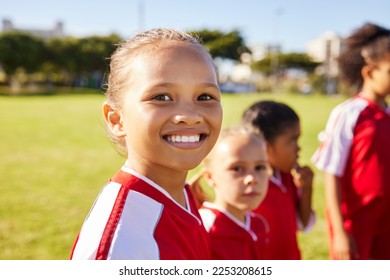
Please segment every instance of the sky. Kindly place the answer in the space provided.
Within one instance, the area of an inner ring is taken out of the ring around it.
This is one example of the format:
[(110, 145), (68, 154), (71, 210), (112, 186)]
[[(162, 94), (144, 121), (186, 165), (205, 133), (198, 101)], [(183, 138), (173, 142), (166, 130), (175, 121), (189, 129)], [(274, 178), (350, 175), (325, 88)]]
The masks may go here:
[(283, 52), (304, 52), (308, 42), (319, 37), (326, 32), (330, 31), (342, 36), (346, 36), (365, 22), (371, 22), (390, 28), (390, 0), (328, 0), (324, 1), (308, 0), (90, 0), (0, 0), (0, 19), (10, 19), (16, 28), (50, 29), (59, 21), (63, 22), (66, 35), (81, 37), (92, 35), (107, 35), (115, 32), (126, 39), (140, 31), (157, 27), (166, 27), (178, 29), (184, 31), (206, 29), (216, 29), (226, 32), (238, 29), (248, 45), (265, 44), (280, 44)]

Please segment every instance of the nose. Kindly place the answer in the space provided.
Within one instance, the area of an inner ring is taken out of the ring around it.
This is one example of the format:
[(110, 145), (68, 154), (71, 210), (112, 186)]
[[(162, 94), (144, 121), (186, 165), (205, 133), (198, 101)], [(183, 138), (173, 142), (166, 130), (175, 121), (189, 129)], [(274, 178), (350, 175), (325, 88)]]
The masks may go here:
[(244, 184), (247, 186), (252, 186), (258, 183), (258, 180), (256, 176), (252, 174), (247, 174), (244, 179)]
[(187, 104), (189, 105), (179, 105), (179, 107), (174, 113), (172, 117), (172, 122), (176, 124), (180, 124), (180, 123), (188, 125), (191, 125), (196, 124), (201, 122), (203, 118), (202, 114), (197, 110), (196, 106), (192, 104)]

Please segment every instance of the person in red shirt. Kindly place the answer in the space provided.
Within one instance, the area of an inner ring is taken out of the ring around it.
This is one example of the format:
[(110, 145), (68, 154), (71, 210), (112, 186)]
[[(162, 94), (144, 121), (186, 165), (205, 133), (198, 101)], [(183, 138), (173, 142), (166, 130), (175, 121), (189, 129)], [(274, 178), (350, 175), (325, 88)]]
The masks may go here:
[(266, 259), (275, 260), (294, 260), (301, 259), (301, 255), (297, 240), (297, 229), (308, 231), (315, 221), (315, 216), (311, 206), (312, 198), (313, 171), (307, 166), (302, 167), (298, 165), (298, 160), (300, 148), (298, 142), (301, 133), (299, 117), (292, 108), (285, 104), (278, 102), (265, 100), (265, 101), (256, 102), (245, 111), (242, 118), (242, 122), (246, 125), (250, 125), (261, 130), (267, 142), (267, 154), (272, 170), (272, 175), (269, 180), (269, 186), (267, 195), (264, 200), (254, 212), (260, 214), (268, 221), (270, 230), (269, 243), (266, 252)]
[(332, 259), (390, 259), (390, 150), (389, 146), (390, 132), (390, 110), (386, 103), (386, 99), (390, 94), (390, 30), (374, 24), (366, 23), (354, 31), (346, 40), (346, 47), (339, 60), (342, 77), (348, 82), (359, 89), (357, 95), (340, 104), (333, 109), (326, 125), (325, 132), (321, 133), (319, 138), (322, 142), (312, 159), (317, 168), (325, 172), (325, 178), (327, 215), (330, 243), (330, 255)]
[(269, 169), (264, 138), (258, 132), (250, 131), (241, 127), (223, 129), (216, 145), (204, 161), (204, 168), (191, 181), (191, 186), (196, 190), (201, 190), (200, 181), (203, 177), (214, 192), (214, 202), (202, 201), (206, 198), (198, 195), (202, 192), (195, 191), (201, 204), (199, 211), (206, 229), (209, 234), (212, 259), (240, 260), (249, 260), (264, 259), (264, 254), (268, 239), (268, 225), (265, 219), (260, 215), (254, 214), (251, 210), (257, 208), (266, 195)]
[(103, 105), (103, 115), (106, 122), (109, 136), (118, 146), (127, 158), (125, 165), (102, 190), (85, 221), (72, 250), (71, 259), (146, 259), (210, 259), (208, 236), (204, 228), (190, 190), (185, 184), (188, 171), (198, 166), (214, 145), (218, 137), (222, 121), (222, 110), (216, 69), (208, 52), (195, 38), (185, 33), (174, 30), (161, 28), (145, 31), (122, 43), (113, 54), (111, 58), (107, 90), (107, 100)]

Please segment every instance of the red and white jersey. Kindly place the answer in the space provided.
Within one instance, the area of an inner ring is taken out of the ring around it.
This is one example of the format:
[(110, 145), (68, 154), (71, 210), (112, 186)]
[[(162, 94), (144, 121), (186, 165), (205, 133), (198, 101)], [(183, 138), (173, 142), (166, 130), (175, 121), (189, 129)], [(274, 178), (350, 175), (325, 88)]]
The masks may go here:
[(312, 159), (317, 168), (331, 174), (341, 177), (342, 191), (342, 205), (342, 209), (344, 214), (350, 214), (358, 209), (363, 205), (367, 204), (377, 197), (390, 197), (390, 112), (389, 107), (386, 112), (374, 103), (358, 95), (340, 104), (334, 108), (329, 117), (320, 147), (317, 150)]
[(267, 246), (269, 229), (266, 221), (261, 215), (257, 215), (251, 212), (247, 212), (246, 217), (246, 222), (243, 223), (237, 219), (224, 209), (214, 204), (205, 201), (199, 210), (201, 216), (206, 229), (209, 233), (212, 259), (240, 260), (247, 260), (264, 259), (264, 255), (265, 247)]
[(278, 177), (270, 177), (267, 195), (260, 205), (254, 212), (260, 214), (267, 220), (270, 229), (269, 240), (266, 253), (266, 259), (275, 260), (293, 260), (300, 259), (300, 253), (297, 241), (297, 232), (298, 228), (297, 223), (297, 210), (298, 196), (297, 189), (290, 173), (277, 172)]
[(184, 187), (187, 209), (178, 204), (165, 190), (147, 178), (127, 168), (123, 167), (101, 191), (82, 227), (72, 251), (71, 259), (93, 259), (100, 260), (109, 259), (128, 260), (166, 259), (170, 260), (177, 259), (187, 260), (210, 259), (208, 236), (201, 221), (195, 202), (188, 187)]

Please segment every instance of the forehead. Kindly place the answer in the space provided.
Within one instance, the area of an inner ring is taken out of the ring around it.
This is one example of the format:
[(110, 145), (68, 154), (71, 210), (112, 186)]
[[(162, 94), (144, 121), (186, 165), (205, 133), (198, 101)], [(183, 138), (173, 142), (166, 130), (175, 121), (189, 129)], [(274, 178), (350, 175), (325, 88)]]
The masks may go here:
[(299, 137), (301, 133), (300, 123), (298, 122), (294, 122), (291, 126), (287, 127), (283, 130), (281, 134), (280, 134), (275, 138), (280, 138), (285, 137), (283, 138)]
[(216, 153), (223, 157), (229, 157), (233, 155), (238, 157), (245, 153), (257, 154), (260, 158), (262, 151), (266, 152), (265, 142), (256, 137), (252, 135), (233, 135), (228, 137), (227, 137), (219, 142), (216, 146)]
[(176, 55), (181, 54), (185, 54), (205, 58), (209, 58), (207, 51), (200, 45), (195, 45), (188, 42), (183, 41), (167, 40), (162, 40), (142, 46), (138, 49), (137, 54), (138, 55), (146, 57), (164, 57), (171, 54), (171, 53), (175, 53)]
[(194, 69), (194, 66), (199, 66), (209, 68), (216, 77), (217, 73), (212, 60), (210, 56), (202, 46), (179, 41), (166, 40), (166, 41), (157, 42), (153, 44), (149, 44), (138, 49), (131, 59), (131, 68), (138, 67), (149, 67), (148, 71), (151, 70), (158, 72), (158, 73), (165, 72), (170, 68), (187, 66), (187, 70)]

